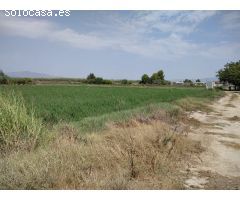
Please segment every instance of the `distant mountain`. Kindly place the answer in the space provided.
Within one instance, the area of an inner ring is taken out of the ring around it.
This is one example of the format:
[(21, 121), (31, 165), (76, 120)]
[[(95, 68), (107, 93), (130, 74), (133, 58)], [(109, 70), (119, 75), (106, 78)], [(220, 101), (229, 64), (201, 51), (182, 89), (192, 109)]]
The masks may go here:
[(6, 73), (9, 77), (18, 78), (49, 78), (53, 77), (53, 76), (46, 74), (33, 72), (27, 71), (19, 71), (17, 72), (10, 72)]

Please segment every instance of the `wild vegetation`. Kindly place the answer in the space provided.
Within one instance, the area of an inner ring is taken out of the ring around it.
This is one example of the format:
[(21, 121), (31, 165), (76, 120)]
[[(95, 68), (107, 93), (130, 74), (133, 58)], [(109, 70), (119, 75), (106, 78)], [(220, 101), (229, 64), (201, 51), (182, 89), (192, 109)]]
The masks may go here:
[(222, 69), (217, 72), (217, 76), (218, 76), (220, 81), (224, 83), (233, 84), (235, 86), (235, 90), (240, 89), (240, 61), (236, 61), (238, 62), (234, 62), (228, 63), (226, 64), (223, 69)]
[(36, 147), (43, 136), (42, 124), (40, 119), (36, 119), (32, 110), (27, 110), (25, 106), (23, 98), (19, 95), (17, 96), (12, 92), (8, 93), (0, 93), (0, 150), (0, 154), (3, 154), (7, 152), (11, 152), (13, 150), (18, 150), (22, 149), (31, 150)]
[(184, 176), (181, 171), (191, 159), (189, 158), (203, 151), (199, 143), (189, 140), (186, 134), (188, 130), (184, 110), (202, 109), (207, 106), (203, 103), (220, 95), (220, 91), (210, 91), (194, 88), (142, 88), (120, 87), (80, 86), (32, 86), (0, 86), (1, 97), (0, 116), (0, 134), (1, 155), (0, 164), (0, 189), (7, 189), (179, 189), (184, 188)]
[(135, 123), (134, 127), (128, 128), (113, 128), (100, 134), (93, 134), (81, 137), (73, 128), (66, 126), (59, 128), (55, 139), (51, 141), (47, 147), (42, 147), (29, 153), (17, 153), (0, 159), (0, 188), (5, 189), (182, 189), (184, 188), (182, 175), (180, 171), (190, 157), (201, 150), (199, 143), (190, 140), (182, 134), (179, 135), (173, 132), (167, 124), (163, 123), (154, 123), (146, 125)]

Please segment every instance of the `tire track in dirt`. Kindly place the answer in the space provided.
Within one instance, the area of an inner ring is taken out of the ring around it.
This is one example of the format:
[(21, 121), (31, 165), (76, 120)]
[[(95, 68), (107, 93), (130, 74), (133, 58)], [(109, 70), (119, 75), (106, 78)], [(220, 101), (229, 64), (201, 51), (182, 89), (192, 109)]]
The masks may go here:
[(216, 102), (211, 106), (212, 110), (210, 113), (199, 112), (195, 112), (190, 115), (190, 117), (201, 122), (201, 124), (199, 128), (191, 130), (190, 137), (196, 140), (200, 141), (205, 150), (200, 156), (199, 160), (192, 166), (188, 169), (189, 173), (189, 177), (186, 181), (186, 188), (205, 189), (240, 189), (240, 93), (235, 93), (227, 92), (226, 96), (225, 96)]

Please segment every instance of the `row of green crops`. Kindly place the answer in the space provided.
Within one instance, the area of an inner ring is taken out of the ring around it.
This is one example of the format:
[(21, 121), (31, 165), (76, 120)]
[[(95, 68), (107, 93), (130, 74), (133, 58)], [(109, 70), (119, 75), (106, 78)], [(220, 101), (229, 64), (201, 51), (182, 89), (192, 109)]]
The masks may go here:
[(69, 122), (80, 121), (88, 117), (93, 117), (115, 112), (133, 109), (151, 104), (168, 102), (169, 103), (173, 102), (182, 98), (189, 97), (213, 98), (220, 93), (217, 91), (213, 91), (202, 88), (158, 88), (118, 87), (87, 86), (82, 86), (44, 85), (46, 86), (37, 85), (29, 86), (1, 86), (0, 91), (7, 90), (14, 90), (21, 93), (25, 100), (26, 106), (30, 111), (33, 107), (37, 116), (43, 119), (43, 121), (55, 123), (61, 121), (65, 121)]

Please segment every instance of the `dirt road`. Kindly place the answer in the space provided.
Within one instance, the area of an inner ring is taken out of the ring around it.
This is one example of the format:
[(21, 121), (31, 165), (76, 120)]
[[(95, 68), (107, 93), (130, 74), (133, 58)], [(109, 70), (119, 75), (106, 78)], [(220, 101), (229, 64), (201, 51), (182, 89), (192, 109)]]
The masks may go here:
[(200, 128), (194, 128), (191, 130), (190, 137), (200, 141), (205, 150), (196, 161), (196, 163), (189, 167), (188, 171), (189, 177), (186, 182), (186, 188), (201, 189), (240, 189), (240, 93), (234, 93), (228, 92), (226, 96), (222, 98), (212, 105), (211, 104), (212, 111), (208, 113), (200, 112), (194, 112), (189, 116), (201, 122)]

